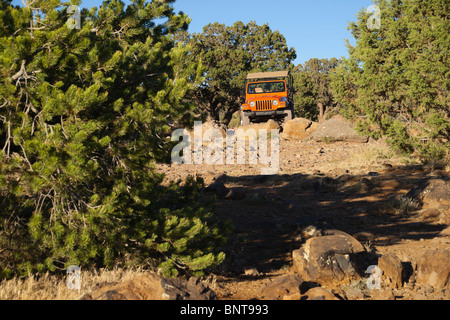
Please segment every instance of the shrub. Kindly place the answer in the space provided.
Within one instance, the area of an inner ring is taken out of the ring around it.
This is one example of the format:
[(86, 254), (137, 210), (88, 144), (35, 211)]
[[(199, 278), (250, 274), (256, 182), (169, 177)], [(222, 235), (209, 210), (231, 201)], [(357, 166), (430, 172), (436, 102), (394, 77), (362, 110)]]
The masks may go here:
[(357, 16), (357, 21), (350, 23), (349, 27), (356, 42), (354, 46), (348, 43), (349, 58), (344, 60), (332, 77), (333, 92), (341, 106), (341, 113), (359, 123), (357, 129), (375, 138), (386, 136), (394, 149), (410, 155), (414, 150), (425, 159), (436, 161), (444, 157), (450, 139), (449, 98), (449, 55), (450, 45), (449, 36), (450, 32), (448, 2), (444, 0), (414, 0), (396, 1), (374, 0), (380, 9), (379, 28), (370, 28), (367, 22), (374, 17), (364, 9)]
[(135, 1), (126, 7), (122, 1), (106, 1), (99, 9), (83, 10), (81, 14), (80, 29), (69, 29), (66, 24), (69, 15), (59, 1), (36, 1), (22, 8), (12, 7), (7, 1), (1, 0), (0, 31), (0, 69), (2, 76), (0, 90), (0, 142), (3, 147), (0, 162), (1, 173), (0, 178), (2, 198), (0, 202), (0, 269), (4, 277), (66, 268), (70, 265), (108, 267), (125, 262), (145, 263), (162, 268), (165, 274), (175, 275), (179, 272), (196, 273), (219, 264), (225, 257), (218, 250), (224, 239), (210, 209), (200, 202), (201, 181), (191, 179), (162, 186), (163, 177), (155, 173), (153, 164), (166, 158), (172, 145), (163, 139), (169, 132), (169, 122), (184, 124), (194, 107), (183, 98), (200, 82), (199, 63), (185, 62), (189, 47), (175, 46), (172, 37), (175, 32), (186, 28), (189, 19), (183, 14), (175, 15), (169, 1)]

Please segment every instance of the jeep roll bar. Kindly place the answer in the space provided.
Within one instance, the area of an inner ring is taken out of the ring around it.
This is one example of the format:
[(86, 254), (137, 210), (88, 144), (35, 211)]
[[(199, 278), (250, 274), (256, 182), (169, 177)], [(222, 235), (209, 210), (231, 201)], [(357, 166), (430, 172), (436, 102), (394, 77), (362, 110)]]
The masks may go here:
[(262, 80), (266, 81), (271, 80), (278, 80), (281, 78), (287, 82), (288, 93), (288, 97), (289, 96), (293, 97), (294, 87), (293, 88), (294, 80), (292, 74), (288, 71), (277, 71), (275, 72), (267, 72), (249, 73), (246, 78), (245, 87), (247, 87), (248, 82), (256, 82), (259, 80), (263, 81)]

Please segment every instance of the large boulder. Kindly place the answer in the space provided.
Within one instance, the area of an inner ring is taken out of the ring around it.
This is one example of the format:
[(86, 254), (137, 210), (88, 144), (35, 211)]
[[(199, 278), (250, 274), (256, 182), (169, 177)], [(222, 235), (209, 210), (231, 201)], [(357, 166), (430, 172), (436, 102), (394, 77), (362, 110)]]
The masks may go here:
[(429, 285), (437, 289), (443, 289), (450, 290), (450, 249), (446, 248), (447, 249), (439, 249), (427, 251), (422, 254), (418, 259), (416, 265), (416, 283), (424, 285)]
[(355, 255), (365, 251), (364, 247), (353, 237), (341, 231), (327, 232), (324, 236), (311, 238), (307, 240), (303, 247), (292, 252), (294, 270), (306, 281), (318, 282), (322, 284), (331, 283), (341, 283), (348, 282), (353, 279), (361, 279), (356, 270), (355, 259)]
[(218, 198), (222, 199), (226, 198), (229, 193), (230, 193), (230, 189), (226, 187), (223, 180), (220, 180), (218, 179), (212, 183), (207, 187), (203, 190), (205, 191), (203, 192), (210, 193), (217, 195)]
[(434, 208), (439, 209), (442, 211), (448, 211), (450, 208), (450, 181), (442, 179), (432, 179), (424, 189), (422, 193), (422, 201), (425, 208)]
[(299, 300), (302, 293), (302, 286), (304, 287), (305, 283), (302, 278), (298, 275), (287, 275), (279, 277), (275, 279), (263, 289), (262, 294), (264, 300), (271, 300), (286, 299), (286, 297), (290, 297), (297, 296)]
[(179, 278), (171, 279), (167, 279), (151, 273), (139, 276), (132, 280), (119, 283), (99, 285), (97, 289), (85, 295), (80, 299), (85, 300), (217, 300), (216, 296), (214, 292), (200, 283), (199, 279), (193, 278), (187, 280)]
[(368, 143), (368, 137), (363, 137), (358, 134), (352, 127), (349, 123), (345, 121), (340, 118), (333, 118), (320, 124), (315, 132), (310, 135), (309, 138), (310, 139), (317, 142), (335, 142), (340, 141), (358, 143)]
[(309, 136), (318, 128), (319, 124), (310, 120), (302, 118), (296, 118), (286, 122), (283, 126), (283, 132), (281, 135), (282, 138), (288, 140), (303, 140)]
[(450, 224), (450, 180), (443, 178), (434, 178), (410, 190), (405, 196), (405, 198), (409, 198), (421, 202), (423, 210), (421, 216), (423, 220), (430, 221), (434, 221), (445, 224)]

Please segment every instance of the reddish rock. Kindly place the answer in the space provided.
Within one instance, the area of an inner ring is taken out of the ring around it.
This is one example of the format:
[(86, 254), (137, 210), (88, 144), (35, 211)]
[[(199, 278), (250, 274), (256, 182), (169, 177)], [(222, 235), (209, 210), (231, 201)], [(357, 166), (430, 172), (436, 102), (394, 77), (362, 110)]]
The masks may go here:
[(107, 284), (101, 285), (91, 293), (86, 295), (81, 298), (83, 300), (216, 300), (216, 295), (212, 290), (202, 285), (198, 279), (194, 278), (189, 279), (188, 281), (180, 278), (170, 279), (163, 278), (155, 274), (146, 274), (129, 281), (113, 284)]
[(424, 208), (434, 208), (438, 209), (446, 214), (450, 214), (450, 181), (442, 179), (432, 179), (423, 191), (422, 196), (422, 200)]
[(304, 283), (303, 279), (297, 275), (288, 275), (282, 276), (277, 278), (268, 285), (263, 289), (262, 294), (265, 300), (273, 300), (284, 299), (286, 296), (290, 299), (297, 297), (300, 297), (301, 291), (301, 287)]
[(309, 290), (300, 298), (303, 300), (339, 300), (332, 292), (320, 287), (316, 287)]
[(298, 250), (293, 251), (293, 262), (294, 270), (306, 281), (311, 281), (321, 283), (347, 282), (352, 279), (359, 279), (360, 277), (356, 271), (353, 257), (354, 255), (365, 251), (364, 247), (354, 238), (343, 232), (335, 230), (335, 234), (312, 238), (307, 240), (304, 246)]
[(384, 272), (384, 277), (388, 280), (390, 287), (395, 288), (393, 289), (401, 288), (403, 284), (403, 279), (404, 269), (401, 261), (396, 255), (392, 254), (387, 254), (380, 257), (378, 261), (378, 266)]
[(333, 118), (320, 124), (316, 131), (312, 134), (309, 138), (314, 141), (321, 142), (325, 141), (332, 142), (341, 141), (359, 143), (368, 143), (368, 137), (362, 137), (354, 130), (350, 124), (345, 121), (337, 118)]
[(302, 140), (306, 138), (312, 134), (317, 128), (319, 124), (310, 120), (302, 118), (296, 118), (287, 122), (283, 125), (283, 129), (282, 138), (289, 140)]
[(450, 249), (439, 249), (435, 250), (431, 250), (427, 251), (420, 256), (417, 261), (416, 272), (416, 283), (424, 285), (429, 285), (436, 289), (450, 289)]

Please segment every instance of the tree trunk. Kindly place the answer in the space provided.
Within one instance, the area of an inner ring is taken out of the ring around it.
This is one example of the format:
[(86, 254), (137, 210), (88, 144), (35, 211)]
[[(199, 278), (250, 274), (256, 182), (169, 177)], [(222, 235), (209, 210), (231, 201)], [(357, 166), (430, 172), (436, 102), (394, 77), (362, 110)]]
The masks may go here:
[(231, 121), (234, 114), (234, 113), (240, 109), (239, 105), (238, 107), (229, 107), (226, 111), (224, 115), (223, 121), (222, 121), (227, 127)]
[(219, 108), (217, 101), (213, 101), (209, 103), (208, 117), (208, 121), (214, 121), (219, 122), (220, 120), (220, 115), (218, 111), (218, 107)]
[(329, 110), (329, 108), (322, 103), (318, 103), (319, 113), (319, 123), (321, 123), (325, 121)]

